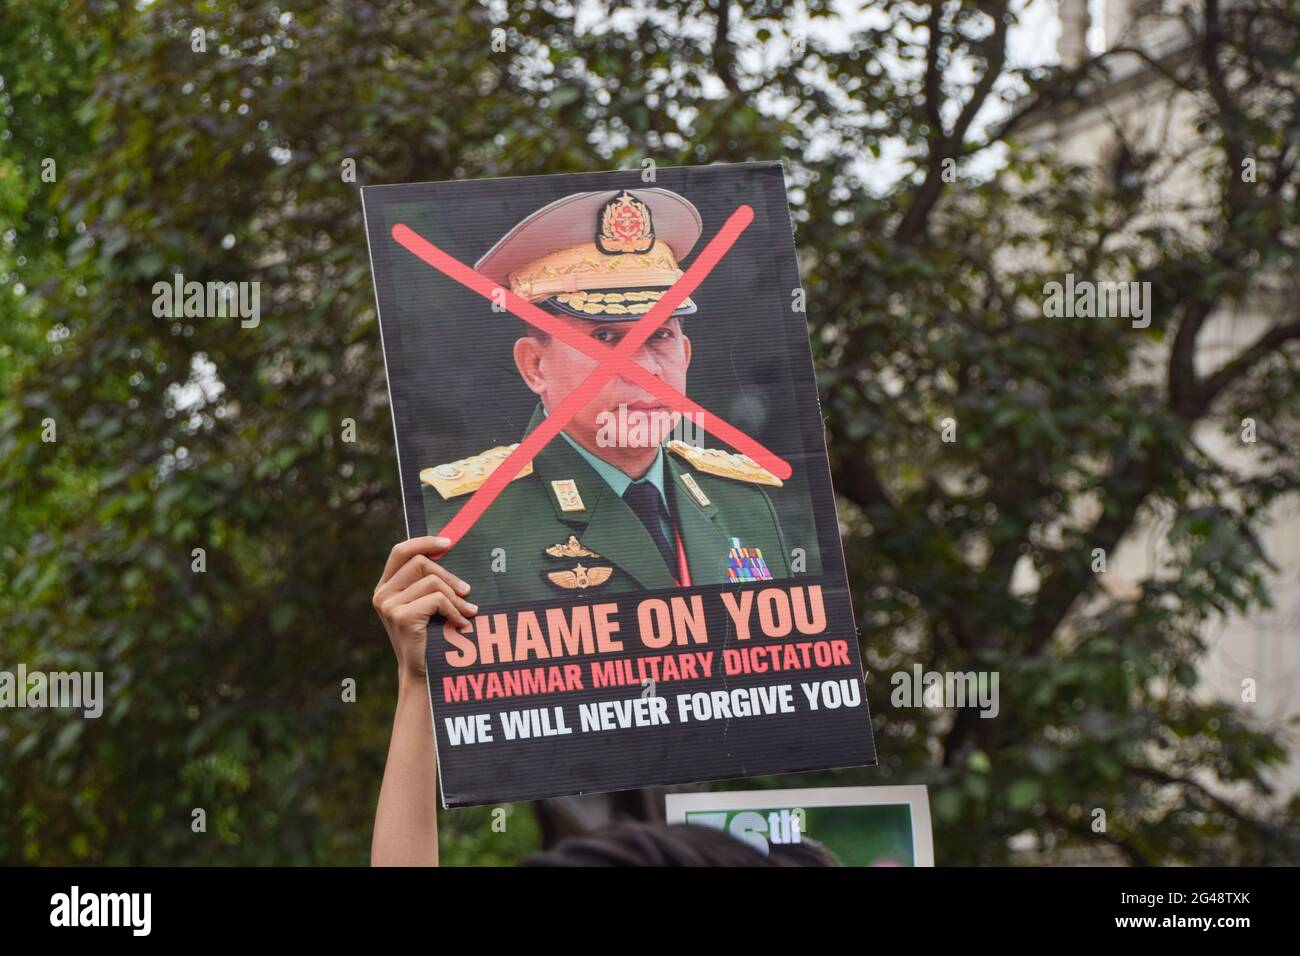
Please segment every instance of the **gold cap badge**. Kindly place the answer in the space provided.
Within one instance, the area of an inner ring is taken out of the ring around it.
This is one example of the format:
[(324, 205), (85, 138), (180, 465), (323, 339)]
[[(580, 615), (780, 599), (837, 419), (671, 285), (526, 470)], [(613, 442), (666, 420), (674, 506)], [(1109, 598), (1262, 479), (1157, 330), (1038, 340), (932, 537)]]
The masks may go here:
[(606, 203), (601, 211), (596, 239), (597, 249), (608, 255), (647, 252), (656, 244), (652, 218), (649, 208), (625, 189)]

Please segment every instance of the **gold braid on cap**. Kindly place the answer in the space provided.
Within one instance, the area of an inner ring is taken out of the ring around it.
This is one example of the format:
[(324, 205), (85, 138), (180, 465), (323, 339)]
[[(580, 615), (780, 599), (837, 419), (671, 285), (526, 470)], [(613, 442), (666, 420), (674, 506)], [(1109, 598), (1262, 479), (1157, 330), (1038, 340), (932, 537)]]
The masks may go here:
[(671, 248), (657, 239), (648, 252), (617, 255), (606, 255), (599, 252), (594, 242), (587, 242), (566, 248), (535, 260), (508, 277), (512, 292), (530, 302), (536, 302), (554, 295), (609, 289), (647, 287), (669, 287), (683, 275)]

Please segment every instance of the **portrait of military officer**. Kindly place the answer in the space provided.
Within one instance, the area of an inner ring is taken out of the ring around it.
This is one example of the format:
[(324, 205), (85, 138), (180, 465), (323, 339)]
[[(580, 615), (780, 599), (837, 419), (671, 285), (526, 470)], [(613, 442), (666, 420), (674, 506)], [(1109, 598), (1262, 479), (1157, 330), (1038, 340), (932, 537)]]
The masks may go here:
[[(791, 576), (790, 555), (770, 496), (783, 482), (745, 455), (681, 438), (681, 416), (639, 385), (616, 374), (506, 488), (440, 563), (473, 586), (478, 604), (544, 600), (557, 596), (601, 596), (640, 590), (775, 579)], [(519, 222), (475, 264), (475, 270), (610, 349), (682, 274), (681, 266), (701, 236), (703, 222), (695, 206), (680, 194), (661, 188), (577, 193), (553, 202)], [(535, 429), (598, 365), (598, 360), (528, 324), (511, 352), (520, 380), (538, 399), (526, 433)], [(516, 446), (500, 444), (463, 458), (421, 468), (420, 478), (429, 534), (437, 534)], [(692, 350), (687, 325), (709, 320), (688, 297), (632, 357), (651, 374), (685, 395)]]

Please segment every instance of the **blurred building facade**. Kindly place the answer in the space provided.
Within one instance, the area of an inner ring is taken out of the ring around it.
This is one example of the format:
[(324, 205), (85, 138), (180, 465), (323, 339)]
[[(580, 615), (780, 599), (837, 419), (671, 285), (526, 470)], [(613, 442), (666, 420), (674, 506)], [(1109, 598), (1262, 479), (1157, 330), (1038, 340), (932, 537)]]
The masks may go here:
[[(1075, 106), (1044, 116), (1029, 130), (1029, 136), (1072, 160), (1091, 164), (1100, 176), (1117, 175), (1116, 158), (1126, 146), (1154, 152), (1163, 168), (1153, 196), (1159, 215), (1180, 216), (1189, 199), (1207, 195), (1206, 171), (1222, 160), (1194, 129), (1196, 104), (1139, 56), (1120, 53), (1109, 58), (1110, 78), (1097, 86), (1083, 107)], [(1283, 733), (1293, 755), (1288, 766), (1274, 777), (1279, 804), (1300, 789), (1300, 739), (1287, 724), (1300, 716), (1300, 502), (1276, 508), (1259, 539), (1275, 568), (1269, 577), (1274, 609), (1215, 621), (1203, 635), (1210, 651), (1201, 668), (1200, 693), (1255, 708), (1258, 718)], [(1163, 67), (1173, 67), (1190, 54), (1187, 28), (1179, 16), (1184, 0), (1104, 0), (1104, 49), (1138, 48)], [(1281, 276), (1256, 288), (1247, 304), (1215, 313), (1199, 334), (1196, 362), (1197, 374), (1207, 375), (1250, 344), (1300, 297), (1300, 279)], [(1108, 562), (1106, 586), (1117, 598), (1136, 592), (1138, 581), (1161, 574), (1169, 521), (1150, 516), (1128, 536)], [(1093, 25), (1088, 0), (1059, 0), (1060, 35), (1056, 50), (1063, 65), (1076, 66), (1090, 55), (1088, 36)], [(1201, 426), (1195, 438), (1202, 449), (1219, 460), (1248, 470), (1254, 458), (1251, 445), (1217, 427)], [(1164, 366), (1166, 345), (1153, 345), (1152, 368)], [(1244, 681), (1254, 681), (1255, 702), (1243, 702)]]

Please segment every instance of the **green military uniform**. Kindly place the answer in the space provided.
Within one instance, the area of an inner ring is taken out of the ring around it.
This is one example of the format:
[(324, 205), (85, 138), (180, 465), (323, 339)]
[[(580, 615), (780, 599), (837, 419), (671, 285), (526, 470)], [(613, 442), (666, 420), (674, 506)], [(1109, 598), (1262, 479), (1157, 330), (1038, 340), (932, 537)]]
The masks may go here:
[[(678, 568), (669, 566), (640, 518), (565, 435), (556, 436), (534, 459), (531, 470), (512, 481), (441, 563), (474, 587), (470, 598), (480, 605), (545, 600), (559, 596), (600, 596), (677, 586)], [(664, 497), (682, 544), (692, 585), (723, 584), (732, 579), (727, 570), (740, 565), (739, 579), (762, 579), (764, 569), (774, 578), (789, 577), (788, 555), (773, 505), (763, 487), (774, 482), (766, 471), (738, 456), (698, 450), (674, 441), (661, 449)], [(420, 474), (430, 535), (445, 526), (505, 455), (500, 451), (425, 470)], [(531, 432), (545, 417), (540, 406), (528, 427)]]

